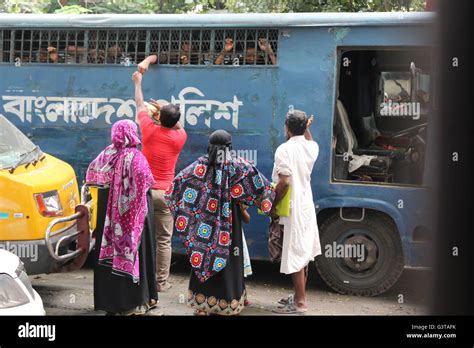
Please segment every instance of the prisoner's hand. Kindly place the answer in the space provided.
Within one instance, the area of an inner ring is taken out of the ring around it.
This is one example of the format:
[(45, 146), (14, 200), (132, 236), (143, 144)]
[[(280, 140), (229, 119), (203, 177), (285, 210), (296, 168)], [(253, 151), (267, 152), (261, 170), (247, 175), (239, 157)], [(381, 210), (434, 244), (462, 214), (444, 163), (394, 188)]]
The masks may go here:
[(273, 51), (270, 44), (268, 42), (265, 38), (260, 38), (258, 42), (259, 46), (261, 50), (267, 53), (272, 53)]
[(143, 74), (147, 72), (149, 67), (149, 63), (148, 65), (146, 62), (142, 62), (138, 64), (137, 69), (140, 74)]
[(189, 57), (190, 56), (184, 55), (180, 57), (180, 60), (181, 64), (189, 64)]
[(233, 39), (229, 38), (226, 38), (225, 41), (224, 50), (225, 52), (229, 52), (233, 50)]
[(55, 63), (58, 61), (59, 56), (56, 48), (51, 46), (47, 48), (48, 53), (49, 57), (50, 60)]

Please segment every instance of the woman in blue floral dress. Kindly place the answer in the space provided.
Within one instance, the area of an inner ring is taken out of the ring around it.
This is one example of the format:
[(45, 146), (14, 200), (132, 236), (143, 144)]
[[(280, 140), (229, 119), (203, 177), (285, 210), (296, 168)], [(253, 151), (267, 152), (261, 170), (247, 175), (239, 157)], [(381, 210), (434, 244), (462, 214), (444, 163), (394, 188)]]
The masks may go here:
[(230, 134), (223, 130), (217, 130), (211, 134), (209, 139), (208, 154), (199, 158), (177, 175), (166, 195), (171, 210), (174, 216), (174, 232), (181, 237), (192, 267), (189, 286), (188, 304), (196, 310), (196, 314), (210, 313), (224, 315), (236, 315), (242, 311), (246, 297), (246, 291), (244, 281), (242, 229), (241, 224), (241, 211), (238, 204), (254, 205), (265, 213), (270, 213), (274, 196), (270, 183), (256, 168), (243, 159), (232, 157), (230, 152), (232, 139)]

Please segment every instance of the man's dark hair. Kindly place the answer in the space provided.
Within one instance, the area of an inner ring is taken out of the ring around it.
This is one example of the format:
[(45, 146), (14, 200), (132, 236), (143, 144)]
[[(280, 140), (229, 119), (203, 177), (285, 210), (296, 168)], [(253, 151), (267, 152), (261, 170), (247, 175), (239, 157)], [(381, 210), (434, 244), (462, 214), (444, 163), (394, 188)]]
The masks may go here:
[(172, 104), (167, 104), (163, 106), (162, 106), (160, 110), (160, 119), (161, 125), (167, 128), (171, 128), (174, 127), (179, 120), (181, 115), (179, 109), (176, 105)]
[(294, 110), (287, 113), (285, 121), (285, 124), (289, 131), (294, 135), (303, 135), (306, 130), (307, 126), (308, 118), (305, 112), (298, 110)]

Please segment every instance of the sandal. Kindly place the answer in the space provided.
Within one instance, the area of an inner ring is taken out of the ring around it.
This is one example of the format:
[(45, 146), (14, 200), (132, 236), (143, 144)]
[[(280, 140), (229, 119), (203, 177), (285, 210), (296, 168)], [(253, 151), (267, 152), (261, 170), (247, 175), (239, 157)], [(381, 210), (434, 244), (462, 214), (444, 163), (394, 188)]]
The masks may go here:
[(147, 304), (146, 307), (146, 312), (148, 312), (148, 311), (153, 309), (156, 308), (159, 302), (158, 300), (153, 299), (149, 301), (151, 302)]
[(281, 298), (277, 303), (284, 306), (289, 303), (294, 299), (294, 295), (290, 295), (286, 298)]
[(307, 308), (299, 308), (293, 303), (291, 302), (281, 307), (277, 307), (277, 308), (272, 310), (272, 312), (279, 314), (303, 314), (307, 312)]

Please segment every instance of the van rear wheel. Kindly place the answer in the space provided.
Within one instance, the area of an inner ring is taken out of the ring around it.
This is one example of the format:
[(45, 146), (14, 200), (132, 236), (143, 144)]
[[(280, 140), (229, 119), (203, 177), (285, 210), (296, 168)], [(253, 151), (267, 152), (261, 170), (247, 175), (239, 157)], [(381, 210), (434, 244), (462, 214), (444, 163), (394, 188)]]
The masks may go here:
[(321, 224), (320, 233), (322, 255), (318, 256), (315, 263), (318, 271), (325, 283), (334, 290), (342, 294), (366, 296), (376, 296), (388, 290), (397, 282), (404, 268), (404, 260), (401, 242), (396, 227), (390, 218), (380, 213), (370, 213), (365, 216), (364, 220), (357, 222), (342, 220), (337, 213), (329, 217)]

